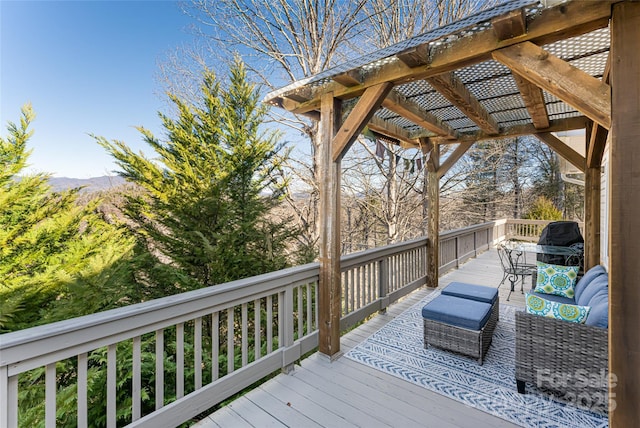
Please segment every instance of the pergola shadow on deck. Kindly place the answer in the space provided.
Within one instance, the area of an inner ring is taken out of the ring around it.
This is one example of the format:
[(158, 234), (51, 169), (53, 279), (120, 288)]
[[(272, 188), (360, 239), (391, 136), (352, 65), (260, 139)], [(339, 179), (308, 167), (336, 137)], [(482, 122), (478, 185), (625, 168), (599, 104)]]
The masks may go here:
[[(197, 427), (326, 427), (385, 426), (400, 427), (429, 426), (447, 428), (462, 427), (485, 428), (518, 426), (401, 379), (346, 358), (341, 357), (331, 362), (323, 355), (317, 353), (303, 361), (289, 374), (281, 374), (207, 417), (199, 423)], [(502, 270), (495, 248), (472, 259), (439, 279), (439, 286), (443, 287), (454, 281), (467, 282), (496, 287), (502, 278)], [(341, 337), (341, 350), (346, 353), (430, 293), (432, 289), (422, 287), (364, 324)], [(522, 307), (525, 299), (518, 289), (511, 297), (510, 303)], [(509, 284), (507, 280), (500, 288), (500, 302), (505, 302), (509, 289)]]

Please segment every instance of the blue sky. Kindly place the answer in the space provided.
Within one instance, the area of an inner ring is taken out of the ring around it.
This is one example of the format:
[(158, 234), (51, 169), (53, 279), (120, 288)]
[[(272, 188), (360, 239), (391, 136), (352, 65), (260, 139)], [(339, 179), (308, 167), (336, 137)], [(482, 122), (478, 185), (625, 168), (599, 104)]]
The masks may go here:
[(35, 132), (29, 144), (33, 151), (28, 172), (46, 172), (56, 176), (84, 178), (110, 174), (116, 167), (112, 160), (89, 134), (94, 134), (124, 141), (135, 150), (144, 149), (140, 134), (133, 127), (142, 125), (160, 136), (163, 132), (156, 112), (167, 110), (161, 94), (164, 90), (158, 79), (158, 64), (174, 49), (191, 41), (187, 27), (192, 21), (181, 12), (177, 3), (172, 1), (16, 1), (0, 0), (0, 104), (1, 134), (6, 137), (6, 121), (19, 121), (21, 105), (30, 101), (37, 116), (31, 127)]

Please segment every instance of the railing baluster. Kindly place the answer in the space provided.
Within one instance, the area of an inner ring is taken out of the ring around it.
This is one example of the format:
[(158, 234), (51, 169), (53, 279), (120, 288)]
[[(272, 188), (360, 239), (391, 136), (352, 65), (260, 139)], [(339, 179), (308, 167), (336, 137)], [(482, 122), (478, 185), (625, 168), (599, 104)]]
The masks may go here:
[(272, 297), (270, 294), (266, 299), (266, 307), (267, 315), (266, 322), (267, 344), (267, 354), (271, 353), (273, 349), (273, 316)]
[(297, 309), (298, 321), (297, 325), (298, 333), (298, 338), (302, 338), (304, 335), (304, 328), (303, 305), (303, 299), (302, 286), (300, 285), (296, 287), (297, 293)]
[[(387, 296), (387, 291), (389, 287), (389, 281), (388, 283), (389, 276), (388, 272), (389, 268), (389, 257), (382, 258), (379, 263), (379, 268), (378, 272), (379, 276), (378, 289), (378, 297), (383, 298)], [(382, 314), (386, 312), (386, 305), (383, 304), (381, 310)]]
[(212, 313), (211, 332), (212, 342), (211, 346), (212, 360), (212, 382), (219, 378), (219, 339), (220, 341), (219, 332), (219, 312)]
[(157, 410), (164, 406), (164, 331), (161, 329), (155, 331), (155, 352), (156, 364), (155, 373), (156, 377), (155, 386), (155, 406)]
[(254, 346), (255, 360), (258, 360), (261, 356), (261, 300), (257, 298), (254, 302)]
[(348, 272), (348, 276), (349, 278), (348, 283), (348, 287), (350, 291), (349, 300), (349, 304), (346, 309), (346, 313), (350, 313), (351, 312), (355, 309), (355, 305), (354, 301), (355, 297), (355, 288), (354, 273), (354, 269), (350, 269)]
[(408, 253), (404, 252), (400, 254), (399, 255), (399, 265), (401, 280), (399, 284), (398, 283), (398, 288), (400, 288), (404, 286), (407, 282), (407, 254)]
[(195, 387), (196, 391), (202, 387), (202, 317), (197, 317), (194, 321), (194, 357)]
[[(0, 401), (0, 428), (16, 428), (18, 425), (18, 376), (16, 375), (9, 377), (7, 365), (0, 367), (0, 397), (5, 397), (5, 399)], [(2, 405), (2, 401), (6, 402), (6, 406)]]
[(87, 394), (87, 376), (88, 360), (86, 352), (77, 356), (77, 424), (78, 428), (86, 428), (88, 423)]
[(184, 323), (178, 323), (176, 326), (176, 398), (178, 399), (184, 397)]
[(234, 360), (235, 356), (234, 341), (234, 307), (227, 308), (227, 375), (233, 372), (235, 368), (235, 364)]
[[(290, 285), (285, 288), (285, 291), (279, 293), (278, 317), (278, 323), (281, 327), (280, 329), (279, 348), (285, 349), (293, 345), (294, 341), (294, 324), (293, 320), (294, 310), (294, 290), (293, 285)], [(289, 373), (293, 368), (293, 362), (285, 361), (281, 370), (285, 373)]]
[(394, 284), (393, 291), (395, 291), (399, 289), (401, 284), (400, 284), (402, 272), (401, 271), (401, 258), (399, 254), (394, 255)]
[(110, 344), (107, 348), (107, 424), (107, 428), (116, 428), (116, 409), (117, 405), (116, 401), (117, 395), (117, 386), (116, 378), (117, 374), (116, 369), (116, 354), (117, 344)]
[(319, 322), (318, 293), (318, 281), (315, 281), (313, 286), (314, 290), (315, 301), (314, 302), (315, 311), (314, 324), (316, 329), (319, 329)]
[(241, 307), (241, 316), (242, 320), (241, 331), (241, 352), (242, 368), (248, 364), (248, 307), (247, 303), (243, 303)]
[(46, 365), (45, 373), (45, 427), (56, 427), (56, 363)]
[(306, 334), (310, 334), (314, 330), (313, 323), (312, 302), (311, 286), (308, 282), (306, 285), (306, 299), (307, 315), (306, 313), (307, 329)]
[(393, 269), (392, 274), (392, 280), (390, 286), (390, 291), (396, 291), (398, 287), (398, 276), (399, 270), (398, 261), (398, 257), (399, 256), (395, 255), (392, 258), (392, 265)]
[(0, 366), (0, 397), (4, 397), (6, 402), (7, 402), (7, 406), (3, 406), (0, 402), (0, 428), (9, 428), (9, 412), (11, 411), (10, 407), (8, 403), (10, 398), (9, 391), (9, 385), (8, 366)]
[(369, 303), (373, 302), (374, 298), (372, 291), (373, 291), (372, 285), (373, 283), (373, 271), (374, 265), (370, 262), (367, 266), (367, 284), (368, 298), (367, 303)]
[(284, 333), (284, 329), (285, 317), (290, 316), (290, 314), (284, 314), (284, 302), (283, 304), (284, 297), (284, 292), (280, 292), (278, 295), (277, 318), (278, 332), (278, 345), (276, 349), (282, 348), (285, 341)]
[(362, 268), (363, 267), (359, 266), (356, 271), (357, 282), (357, 309), (361, 308), (363, 305), (362, 279)]
[(141, 336), (137, 336), (133, 338), (132, 361), (132, 418), (133, 421), (140, 419), (141, 415)]
[(348, 272), (342, 272), (341, 274), (344, 293), (342, 305), (347, 307), (345, 309), (348, 314), (349, 310), (348, 306), (349, 298), (350, 294), (349, 289)]

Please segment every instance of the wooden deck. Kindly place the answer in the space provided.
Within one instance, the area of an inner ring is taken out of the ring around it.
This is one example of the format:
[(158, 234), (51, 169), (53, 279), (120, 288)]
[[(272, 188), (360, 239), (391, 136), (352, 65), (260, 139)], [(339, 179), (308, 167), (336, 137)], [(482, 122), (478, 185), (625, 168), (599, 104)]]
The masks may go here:
[[(511, 427), (515, 425), (413, 384), (345, 358), (329, 362), (326, 357), (317, 353), (302, 361), (291, 374), (281, 374), (214, 413), (198, 423), (198, 427), (382, 427), (471, 427), (476, 428)], [(452, 271), (440, 278), (440, 287), (445, 286), (453, 281), (469, 282), (496, 287), (502, 278), (502, 271), (496, 251), (492, 249), (469, 261), (457, 270)], [(387, 313), (378, 315), (365, 324), (343, 336), (341, 340), (341, 348), (344, 353), (351, 349), (430, 292), (421, 288), (390, 308)], [(524, 298), (518, 286), (509, 303), (516, 305), (524, 305)], [(500, 289), (500, 301), (505, 303), (510, 286), (508, 280)]]

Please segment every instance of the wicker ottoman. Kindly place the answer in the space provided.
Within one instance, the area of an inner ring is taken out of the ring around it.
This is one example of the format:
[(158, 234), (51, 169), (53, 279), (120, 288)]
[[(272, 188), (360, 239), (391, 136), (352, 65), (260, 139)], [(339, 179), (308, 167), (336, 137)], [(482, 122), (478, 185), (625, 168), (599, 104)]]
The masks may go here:
[(477, 359), (482, 366), (484, 357), (491, 343), (493, 333), (497, 323), (497, 311), (492, 311), (492, 305), (474, 300), (446, 295), (440, 295), (423, 307), (422, 312), (424, 327), (424, 344), (425, 348), (429, 345), (446, 350), (463, 354)]
[(459, 282), (452, 282), (442, 290), (441, 294), (457, 297), (464, 298), (486, 303), (492, 305), (492, 310), (495, 314), (496, 320), (499, 320), (499, 296), (497, 288)]

